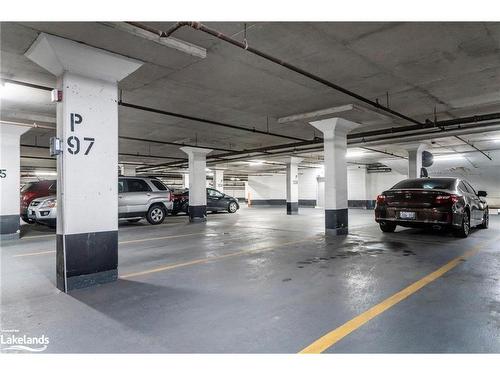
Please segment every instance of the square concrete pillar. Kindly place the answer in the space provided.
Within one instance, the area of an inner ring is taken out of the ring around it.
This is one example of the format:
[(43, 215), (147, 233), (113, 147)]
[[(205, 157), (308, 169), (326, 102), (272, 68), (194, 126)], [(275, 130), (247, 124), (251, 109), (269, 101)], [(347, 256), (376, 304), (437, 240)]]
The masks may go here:
[(224, 172), (225, 168), (217, 166), (216, 165), (213, 169), (214, 176), (213, 177), (213, 188), (223, 193), (224, 191)]
[(180, 149), (188, 155), (189, 161), (189, 214), (190, 222), (201, 222), (206, 221), (207, 204), (206, 195), (206, 155), (212, 151), (211, 149), (192, 147), (181, 147)]
[(359, 124), (340, 118), (331, 118), (312, 122), (311, 125), (323, 132), (324, 146), (324, 165), (325, 181), (324, 185), (325, 225), (325, 231), (327, 234), (340, 235), (348, 234), (348, 215), (347, 172), (346, 154), (347, 150), (347, 133), (353, 129), (359, 126)]
[(183, 188), (188, 189), (189, 187), (189, 172), (187, 172), (182, 174), (182, 182)]
[(292, 156), (286, 160), (286, 201), (287, 215), (294, 215), (298, 214), (299, 210), (298, 206), (299, 196), (299, 190), (298, 167), (299, 163), (304, 159), (302, 158)]
[(427, 145), (419, 143), (415, 143), (411, 144), (406, 144), (402, 146), (408, 153), (408, 174), (409, 178), (420, 178), (422, 166), (422, 155), (423, 151), (427, 148)]
[(128, 58), (66, 39), (41, 33), (26, 53), (26, 57), (57, 76), (57, 89), (62, 91), (62, 101), (57, 103), (57, 136), (63, 144), (62, 153), (57, 156), (57, 238), (56, 242), (57, 256), (57, 287), (66, 293), (72, 289), (85, 287), (117, 279), (118, 250), (118, 92), (117, 83), (140, 67), (142, 62)]
[(20, 228), (20, 138), (22, 134), (29, 130), (29, 127), (10, 124), (2, 123), (0, 125), (0, 240), (16, 239), (19, 238)]

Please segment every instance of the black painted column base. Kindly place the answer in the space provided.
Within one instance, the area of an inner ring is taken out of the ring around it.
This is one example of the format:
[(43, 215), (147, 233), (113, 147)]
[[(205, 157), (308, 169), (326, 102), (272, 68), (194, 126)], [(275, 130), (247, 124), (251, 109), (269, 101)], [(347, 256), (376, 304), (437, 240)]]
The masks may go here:
[(286, 203), (287, 209), (287, 215), (297, 215), (298, 213), (298, 202), (288, 202)]
[(56, 258), (57, 280), (57, 288), (65, 292), (69, 292), (70, 290), (84, 288), (117, 280), (118, 274), (118, 231), (107, 231), (105, 232), (94, 232), (63, 235), (57, 233), (56, 240)]
[(325, 209), (325, 233), (332, 235), (348, 235), (348, 209)]
[(0, 240), (10, 240), (19, 238), (20, 222), (20, 215), (0, 215)]
[(207, 209), (206, 205), (203, 205), (199, 206), (189, 206), (189, 218), (190, 222), (205, 222), (207, 219)]

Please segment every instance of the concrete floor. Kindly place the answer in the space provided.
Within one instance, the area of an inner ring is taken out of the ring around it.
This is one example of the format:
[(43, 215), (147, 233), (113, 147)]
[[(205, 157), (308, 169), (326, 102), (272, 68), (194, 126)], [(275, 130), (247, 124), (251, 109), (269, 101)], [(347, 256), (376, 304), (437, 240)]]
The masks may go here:
[(185, 216), (169, 217), (166, 224), (156, 227), (141, 223), (120, 225), (119, 280), (114, 283), (64, 294), (55, 289), (55, 236), (46, 228), (34, 226), (23, 228), (25, 238), (16, 242), (2, 243), (1, 261), (2, 329), (18, 329), (20, 334), (48, 336), (51, 340), (46, 352), (255, 352), (263, 353), (298, 352), (320, 337), (472, 248), (482, 246), (481, 251), (427, 286), (367, 323), (328, 349), (330, 353), (367, 352), (500, 352), (500, 261), (498, 241), (500, 237), (500, 216), (492, 217), (490, 230), (475, 230), (468, 239), (458, 239), (448, 235), (401, 228), (394, 234), (382, 234), (373, 220), (373, 211), (350, 210), (351, 235), (343, 238), (325, 238), (323, 234), (323, 211), (314, 209), (301, 209), (299, 216), (286, 216), (284, 208), (243, 208), (236, 214), (210, 214), (207, 224), (188, 224)]

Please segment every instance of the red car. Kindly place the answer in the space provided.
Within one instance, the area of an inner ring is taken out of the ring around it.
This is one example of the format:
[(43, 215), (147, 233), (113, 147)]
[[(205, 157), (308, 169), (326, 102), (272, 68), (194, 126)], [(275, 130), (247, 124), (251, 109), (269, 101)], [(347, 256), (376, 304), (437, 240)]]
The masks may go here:
[(40, 181), (29, 183), (23, 186), (21, 190), (20, 203), (20, 214), (22, 219), (27, 223), (33, 223), (33, 221), (28, 218), (28, 214), (27, 209), (32, 200), (37, 198), (44, 197), (56, 194), (56, 180), (43, 180), (45, 181)]

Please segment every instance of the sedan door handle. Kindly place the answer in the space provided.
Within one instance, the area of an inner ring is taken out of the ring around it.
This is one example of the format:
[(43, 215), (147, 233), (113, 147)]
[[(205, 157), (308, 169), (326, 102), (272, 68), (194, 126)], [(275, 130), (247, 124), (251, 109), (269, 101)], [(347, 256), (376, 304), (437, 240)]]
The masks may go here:
[(117, 197), (120, 198), (120, 199), (124, 197), (120, 195)]

